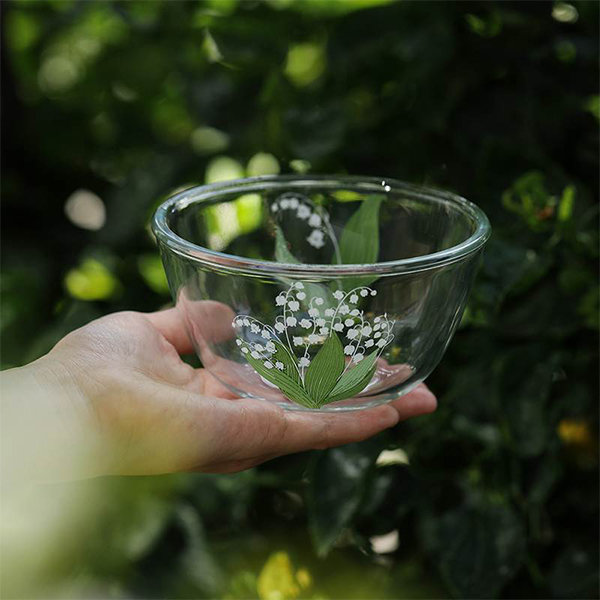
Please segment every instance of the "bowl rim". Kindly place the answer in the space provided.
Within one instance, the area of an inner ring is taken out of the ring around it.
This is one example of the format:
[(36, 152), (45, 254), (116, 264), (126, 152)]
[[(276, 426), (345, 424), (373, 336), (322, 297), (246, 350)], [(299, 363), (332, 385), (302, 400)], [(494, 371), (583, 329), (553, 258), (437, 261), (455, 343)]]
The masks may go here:
[[(176, 254), (211, 267), (255, 275), (270, 274), (315, 277), (338, 277), (376, 274), (380, 275), (417, 272), (436, 268), (459, 261), (479, 250), (491, 235), (491, 225), (484, 211), (473, 203), (456, 194), (431, 187), (412, 184), (390, 178), (380, 178), (367, 176), (329, 175), (293, 175), (270, 175), (238, 179), (190, 187), (171, 196), (157, 207), (152, 222), (152, 230), (159, 241)], [(182, 238), (169, 227), (168, 218), (172, 211), (182, 209), (193, 203), (202, 202), (223, 194), (235, 192), (242, 194), (279, 188), (283, 184), (298, 188), (321, 187), (341, 187), (345, 184), (372, 193), (403, 192), (415, 198), (450, 204), (475, 221), (475, 230), (470, 236), (458, 244), (446, 249), (413, 257), (367, 264), (344, 264), (340, 265), (309, 263), (296, 264), (246, 258), (209, 249)]]

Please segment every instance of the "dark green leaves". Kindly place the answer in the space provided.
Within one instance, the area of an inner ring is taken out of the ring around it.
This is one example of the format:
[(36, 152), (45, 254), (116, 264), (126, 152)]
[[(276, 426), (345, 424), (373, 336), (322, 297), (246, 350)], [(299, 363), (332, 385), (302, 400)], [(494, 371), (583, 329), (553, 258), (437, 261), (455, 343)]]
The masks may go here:
[[(313, 402), (306, 392), (303, 386), (294, 361), (286, 349), (278, 342), (274, 342), (276, 346), (277, 350), (271, 359), (267, 361), (261, 358), (257, 358), (247, 355), (247, 360), (258, 373), (267, 380), (275, 385), (290, 399), (304, 406), (313, 407)], [(285, 369), (281, 370), (275, 366), (278, 361), (283, 363)]]
[(334, 333), (328, 338), (312, 361), (305, 375), (305, 388), (317, 406), (320, 406), (327, 397), (334, 387), (344, 368), (345, 364), (343, 349), (338, 336)]
[(353, 396), (359, 393), (366, 387), (373, 377), (377, 355), (377, 353), (373, 352), (343, 375), (332, 390), (327, 402), (329, 403)]
[[(288, 244), (280, 227), (276, 225), (275, 230), (275, 258), (277, 262), (291, 264), (299, 264), (300, 262), (292, 253), (288, 248)], [(309, 297), (321, 297), (324, 301), (323, 309), (330, 307), (334, 303), (331, 292), (327, 286), (315, 283), (310, 283), (304, 282), (306, 292)], [(289, 279), (283, 278), (281, 279), (287, 282), (292, 282)]]
[(276, 226), (275, 232), (276, 236), (275, 241), (275, 257), (277, 261), (281, 263), (296, 264), (300, 262), (296, 258), (291, 252), (288, 247), (287, 242), (280, 227)]
[(340, 239), (340, 251), (343, 264), (369, 264), (377, 261), (379, 250), (379, 209), (383, 196), (368, 196), (347, 222)]
[(429, 548), (437, 557), (439, 568), (446, 582), (457, 598), (497, 598), (499, 591), (521, 565), (525, 557), (525, 534), (521, 523), (510, 506), (506, 504), (494, 504), (481, 502), (474, 506), (462, 506), (446, 513), (440, 519), (427, 523), (425, 534)]
[[(348, 221), (341, 235), (339, 244), (342, 264), (370, 264), (376, 262), (379, 254), (379, 211), (383, 196), (368, 196), (361, 204)], [(344, 280), (344, 289), (349, 290), (360, 285), (368, 285), (372, 278), (359, 277)]]
[(359, 507), (365, 492), (367, 479), (376, 457), (381, 449), (380, 445), (375, 439), (359, 444), (352, 444), (328, 450), (319, 454), (312, 466), (308, 496), (310, 530), (318, 553), (322, 555), (327, 554), (345, 526), (349, 523)]
[(296, 360), (284, 345), (274, 340), (276, 351), (269, 360), (262, 358), (255, 358), (250, 355), (246, 356), (248, 361), (260, 375), (278, 387), (290, 399), (299, 404), (312, 408), (319, 408), (325, 404), (351, 397), (364, 389), (371, 379), (375, 369), (376, 353), (371, 354), (358, 364), (351, 367), (344, 373), (346, 365), (342, 344), (334, 332), (324, 343), (312, 360), (304, 375), (303, 381), (296, 365)]

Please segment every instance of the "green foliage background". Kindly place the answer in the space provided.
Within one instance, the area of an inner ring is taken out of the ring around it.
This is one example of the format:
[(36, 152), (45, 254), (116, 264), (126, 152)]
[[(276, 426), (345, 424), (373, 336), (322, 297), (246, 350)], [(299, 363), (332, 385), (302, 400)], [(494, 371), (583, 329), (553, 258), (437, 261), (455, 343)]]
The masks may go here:
[[(452, 189), (482, 205), (495, 227), (464, 321), (447, 354), (429, 382), (441, 399), (438, 413), (402, 425), (363, 444), (283, 458), (236, 476), (189, 475), (109, 481), (109, 490), (93, 518), (83, 519), (37, 585), (74, 597), (101, 592), (105, 597), (350, 598), (488, 597), (573, 598), (598, 597), (598, 379), (598, 4), (594, 2), (383, 2), (364, 0), (216, 0), (201, 2), (87, 2), (83, 1), (2, 2), (2, 197), (2, 367), (18, 366), (46, 352), (65, 333), (103, 314), (121, 309), (154, 310), (170, 302), (148, 223), (157, 202), (178, 187), (229, 177), (274, 172), (352, 173), (387, 176)], [(66, 199), (78, 189), (93, 191), (106, 205), (106, 224), (95, 232), (76, 227), (63, 212)], [(376, 554), (369, 539), (397, 529), (400, 546), (390, 554)], [(394, 450), (390, 464), (382, 464), (381, 451)]]

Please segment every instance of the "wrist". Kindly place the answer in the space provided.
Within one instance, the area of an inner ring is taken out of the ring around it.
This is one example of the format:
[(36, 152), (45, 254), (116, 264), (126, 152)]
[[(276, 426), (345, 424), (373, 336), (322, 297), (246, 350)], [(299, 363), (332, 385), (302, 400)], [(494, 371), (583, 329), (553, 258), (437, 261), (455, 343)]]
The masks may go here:
[(49, 481), (95, 475), (99, 455), (99, 441), (90, 404), (74, 373), (65, 365), (50, 354), (26, 366), (9, 370), (0, 374), (0, 383), (2, 399), (2, 466), (3, 480), (12, 482)]

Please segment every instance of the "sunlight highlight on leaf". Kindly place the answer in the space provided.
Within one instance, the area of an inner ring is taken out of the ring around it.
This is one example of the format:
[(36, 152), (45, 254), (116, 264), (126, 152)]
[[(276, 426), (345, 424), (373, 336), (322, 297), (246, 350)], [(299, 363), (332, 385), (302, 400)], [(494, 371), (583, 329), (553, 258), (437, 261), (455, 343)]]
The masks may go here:
[(288, 52), (284, 69), (285, 74), (296, 86), (301, 87), (309, 85), (321, 76), (325, 70), (326, 66), (325, 49), (321, 44), (313, 43), (304, 43), (291, 46)]
[(94, 259), (85, 259), (79, 268), (70, 270), (65, 277), (65, 285), (70, 295), (77, 299), (87, 301), (107, 299), (114, 295), (118, 290), (120, 286), (118, 281), (110, 271), (101, 263)]

